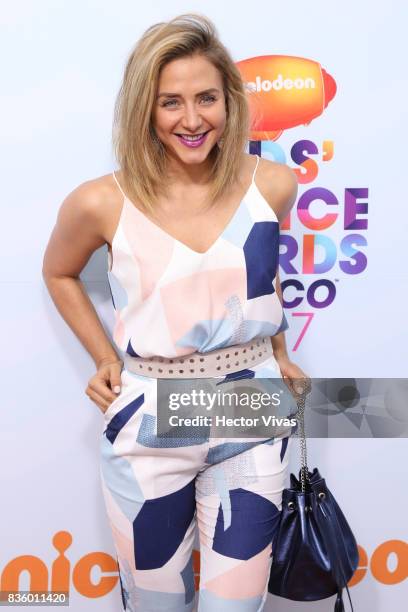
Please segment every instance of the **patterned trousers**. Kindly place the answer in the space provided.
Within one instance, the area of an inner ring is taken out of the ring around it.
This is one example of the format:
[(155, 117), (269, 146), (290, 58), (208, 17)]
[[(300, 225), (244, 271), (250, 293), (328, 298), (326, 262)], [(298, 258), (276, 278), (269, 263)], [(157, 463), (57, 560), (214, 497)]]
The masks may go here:
[[(106, 427), (101, 438), (101, 473), (102, 487), (118, 563), (123, 609), (132, 612), (255, 612), (264, 609), (273, 550), (272, 546), (280, 516), (282, 492), (286, 484), (292, 436), (269, 438), (227, 438), (165, 439), (157, 436), (157, 380), (122, 370), (122, 390), (103, 416)], [(255, 377), (280, 377), (278, 366), (273, 358), (249, 371)], [(196, 593), (193, 563), (193, 548), (197, 535), (200, 549), (200, 572), (199, 589)]]

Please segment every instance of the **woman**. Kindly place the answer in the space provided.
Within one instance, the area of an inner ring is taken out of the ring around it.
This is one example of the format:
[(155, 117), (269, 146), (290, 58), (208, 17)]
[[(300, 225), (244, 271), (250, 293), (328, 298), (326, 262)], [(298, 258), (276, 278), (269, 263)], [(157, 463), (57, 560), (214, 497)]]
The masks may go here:
[[(193, 13), (149, 27), (130, 55), (115, 110), (115, 148), (121, 170), (80, 184), (63, 202), (45, 254), (43, 274), (47, 287), (60, 313), (95, 361), (97, 372), (89, 381), (86, 394), (103, 411), (106, 427), (102, 437), (102, 483), (118, 561), (124, 610), (193, 611), (195, 590), (192, 557), (195, 529), (199, 530), (201, 569), (198, 610), (261, 610), (266, 599), (272, 540), (280, 509), (291, 443), (291, 436), (241, 440), (227, 438), (163, 439), (157, 435), (157, 379), (162, 378), (208, 378), (215, 381), (249, 378), (284, 377), (289, 387), (305, 373), (288, 359), (284, 335), (287, 324), (283, 311), (277, 271), (279, 224), (288, 214), (298, 193), (295, 175), (288, 167), (244, 153), (249, 127), (247, 97), (241, 76), (209, 20)], [(109, 280), (115, 312), (114, 347), (109, 340), (78, 277), (93, 251), (108, 243)]]

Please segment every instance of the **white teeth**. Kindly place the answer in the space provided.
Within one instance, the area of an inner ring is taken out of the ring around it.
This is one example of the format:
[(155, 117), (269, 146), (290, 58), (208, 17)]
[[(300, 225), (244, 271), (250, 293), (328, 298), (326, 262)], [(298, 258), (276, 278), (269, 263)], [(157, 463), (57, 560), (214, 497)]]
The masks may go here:
[(192, 141), (200, 139), (204, 134), (203, 132), (202, 134), (201, 134), (194, 136), (181, 134), (181, 137), (184, 139)]

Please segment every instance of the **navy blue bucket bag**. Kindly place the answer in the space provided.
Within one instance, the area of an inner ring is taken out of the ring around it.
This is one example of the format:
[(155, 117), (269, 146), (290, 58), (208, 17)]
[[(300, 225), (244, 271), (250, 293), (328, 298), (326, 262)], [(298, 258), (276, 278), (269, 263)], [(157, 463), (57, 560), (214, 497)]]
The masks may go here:
[(310, 388), (310, 382), (308, 387), (298, 400), (298, 432), (301, 449), (301, 466), (298, 480), (294, 474), (290, 474), (290, 487), (283, 490), (280, 521), (272, 543), (272, 562), (268, 589), (270, 593), (292, 600), (301, 601), (315, 601), (337, 595), (333, 612), (344, 612), (342, 592), (346, 587), (352, 612), (353, 608), (347, 584), (358, 566), (359, 554), (356, 540), (344, 515), (317, 468), (310, 473), (307, 466), (306, 441), (304, 430), (304, 417), (305, 397)]

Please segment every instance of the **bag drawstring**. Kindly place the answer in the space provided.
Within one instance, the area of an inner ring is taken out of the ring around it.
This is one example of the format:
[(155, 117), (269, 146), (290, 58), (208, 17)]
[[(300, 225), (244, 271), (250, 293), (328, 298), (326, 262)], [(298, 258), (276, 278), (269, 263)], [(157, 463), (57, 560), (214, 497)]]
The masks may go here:
[(335, 522), (337, 525), (337, 531), (340, 532), (340, 527), (336, 515), (331, 513), (329, 508), (327, 507), (328, 515), (324, 515), (323, 508), (320, 504), (319, 508), (322, 512), (325, 519), (319, 524), (324, 528), (326, 537), (325, 543), (330, 560), (332, 569), (332, 574), (338, 589), (334, 610), (334, 612), (345, 612), (344, 604), (342, 595), (342, 591), (344, 587), (346, 588), (352, 612), (354, 612), (351, 598), (346, 579), (344, 575), (344, 569), (341, 562), (341, 556), (338, 547), (338, 542), (336, 538), (329, 528), (327, 528), (329, 524)]
[(344, 609), (344, 605), (342, 595), (342, 589), (341, 587), (338, 591), (336, 599), (334, 608), (334, 612), (345, 612)]

